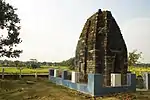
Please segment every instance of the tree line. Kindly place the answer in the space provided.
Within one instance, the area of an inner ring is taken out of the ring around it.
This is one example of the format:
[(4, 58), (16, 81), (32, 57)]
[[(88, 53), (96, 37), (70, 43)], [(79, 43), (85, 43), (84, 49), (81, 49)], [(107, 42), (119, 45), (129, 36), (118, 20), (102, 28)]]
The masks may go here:
[(15, 67), (20, 66), (30, 68), (40, 68), (40, 66), (50, 66), (55, 65), (55, 63), (49, 62), (40, 62), (31, 60), (27, 61), (23, 61), (15, 60), (17, 61), (7, 60), (0, 60), (0, 67)]
[[(138, 52), (136, 49), (134, 50), (133, 51), (128, 53), (128, 66), (142, 67), (150, 67), (150, 63), (142, 63), (139, 61), (142, 57), (142, 52)], [(73, 68), (74, 70), (75, 64), (74, 65), (75, 57), (73, 57), (69, 59), (61, 62), (60, 61), (60, 65), (67, 66), (69, 66), (72, 70)]]

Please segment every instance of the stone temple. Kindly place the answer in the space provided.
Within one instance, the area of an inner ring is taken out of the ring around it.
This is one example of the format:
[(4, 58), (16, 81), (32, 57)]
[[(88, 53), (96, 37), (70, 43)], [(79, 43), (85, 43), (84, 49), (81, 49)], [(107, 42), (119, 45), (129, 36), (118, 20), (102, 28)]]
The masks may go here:
[(84, 26), (78, 41), (76, 49), (75, 62), (76, 66), (76, 70), (80, 72), (81, 74), (80, 80), (82, 80), (87, 81), (87, 77), (88, 73), (100, 73), (104, 75), (104, 85), (106, 86), (110, 86), (111, 82), (111, 73), (121, 73), (121, 79), (122, 77), (121, 84), (124, 85), (126, 84), (126, 77), (128, 65), (127, 52), (127, 48), (119, 27), (116, 22), (110, 11), (101, 11), (101, 9), (98, 10), (98, 11), (89, 18), (87, 20)]

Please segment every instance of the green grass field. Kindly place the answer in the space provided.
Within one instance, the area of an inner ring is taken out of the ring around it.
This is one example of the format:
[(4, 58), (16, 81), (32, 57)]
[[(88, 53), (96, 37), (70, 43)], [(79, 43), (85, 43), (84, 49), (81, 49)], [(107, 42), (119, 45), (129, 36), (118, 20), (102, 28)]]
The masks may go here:
[[(59, 69), (62, 70), (66, 70), (71, 71), (67, 68), (69, 67), (63, 66), (42, 66), (41, 68), (33, 69), (26, 68), (22, 69), (22, 73), (36, 73), (34, 72), (41, 73), (48, 73), (49, 68)], [(15, 67), (5, 67), (4, 69), (5, 73), (18, 73), (21, 71)], [(0, 67), (0, 72), (2, 72), (2, 67)]]
[[(48, 73), (48, 69), (51, 68), (63, 70), (65, 70), (72, 71), (66, 66), (43, 66), (40, 68), (34, 69), (24, 68), (22, 71), (22, 73), (36, 73), (34, 72), (41, 73)], [(142, 74), (142, 72), (150, 72), (150, 67), (137, 67), (131, 66), (127, 69), (133, 73), (135, 73), (137, 76)], [(6, 66), (5, 71), (5, 73), (19, 73), (19, 69), (18, 69), (14, 67), (11, 67), (7, 68)], [(2, 72), (2, 67), (0, 67), (0, 72)]]
[(142, 74), (144, 72), (150, 72), (150, 67), (138, 67), (130, 66), (128, 70), (131, 71), (131, 72), (136, 74), (137, 76)]

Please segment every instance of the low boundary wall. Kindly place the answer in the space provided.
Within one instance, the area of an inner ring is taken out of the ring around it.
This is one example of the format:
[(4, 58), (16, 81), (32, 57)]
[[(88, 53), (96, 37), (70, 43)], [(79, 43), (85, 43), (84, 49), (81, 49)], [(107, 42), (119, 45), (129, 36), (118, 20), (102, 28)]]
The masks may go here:
[(135, 92), (136, 90), (136, 75), (134, 74), (128, 73), (127, 76), (127, 85), (119, 86), (115, 87), (109, 86), (111, 87), (106, 87), (102, 86), (103, 82), (103, 75), (99, 74), (88, 74), (88, 82), (87, 84), (75, 83), (69, 80), (66, 80), (67, 75), (67, 71), (63, 71), (62, 76), (62, 78), (58, 77), (55, 77), (57, 73), (54, 72), (58, 72), (53, 70), (55, 69), (50, 69), (49, 72), (49, 80), (52, 82), (57, 84), (58, 85), (62, 85), (71, 89), (73, 89), (79, 91), (83, 93), (89, 94), (93, 96), (101, 96), (113, 93), (128, 92)]

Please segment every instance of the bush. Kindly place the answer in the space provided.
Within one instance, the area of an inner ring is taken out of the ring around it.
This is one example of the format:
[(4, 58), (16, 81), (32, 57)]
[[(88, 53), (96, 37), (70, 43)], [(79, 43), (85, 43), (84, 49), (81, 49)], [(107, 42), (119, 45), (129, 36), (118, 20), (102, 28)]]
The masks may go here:
[(29, 65), (28, 64), (27, 68), (36, 69), (36, 68), (40, 68), (40, 64), (36, 63), (33, 63)]

